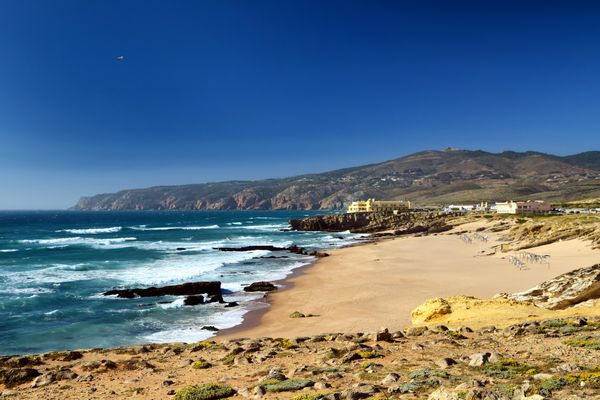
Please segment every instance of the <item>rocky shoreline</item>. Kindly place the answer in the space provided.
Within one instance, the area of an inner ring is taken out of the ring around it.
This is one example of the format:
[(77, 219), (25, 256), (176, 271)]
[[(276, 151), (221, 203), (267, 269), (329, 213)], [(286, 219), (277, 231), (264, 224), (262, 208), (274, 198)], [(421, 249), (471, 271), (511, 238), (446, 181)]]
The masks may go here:
[[(236, 398), (293, 398), (297, 400), (353, 400), (380, 398), (445, 400), (474, 399), (539, 400), (549, 398), (568, 400), (597, 398), (600, 393), (600, 367), (598, 363), (600, 347), (600, 319), (579, 318), (528, 322), (499, 329), (491, 326), (476, 330), (465, 327), (452, 330), (444, 326), (413, 328), (395, 332), (384, 330), (368, 333), (332, 333), (309, 337), (244, 339), (180, 344), (134, 346), (116, 349), (57, 352), (28, 356), (0, 357), (0, 382), (3, 398), (42, 399), (121, 398), (158, 399), (173, 398), (177, 400)], [(226, 390), (227, 395), (221, 396), (214, 393), (217, 388)]]
[(397, 235), (417, 233), (437, 233), (447, 231), (453, 227), (446, 223), (451, 214), (440, 212), (411, 211), (397, 214), (387, 213), (355, 213), (333, 214), (314, 216), (301, 219), (293, 219), (289, 221), (290, 225), (293, 230), (305, 231), (317, 231), (336, 232), (349, 231), (353, 233), (372, 233), (386, 231), (392, 231)]

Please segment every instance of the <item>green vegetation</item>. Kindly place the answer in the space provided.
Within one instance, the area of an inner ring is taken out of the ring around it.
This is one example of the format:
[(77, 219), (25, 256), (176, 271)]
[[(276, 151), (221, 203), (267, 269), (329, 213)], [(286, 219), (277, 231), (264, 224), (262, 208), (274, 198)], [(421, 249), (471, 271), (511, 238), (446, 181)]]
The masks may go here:
[(216, 342), (212, 341), (201, 341), (203, 342), (194, 343), (188, 346), (192, 352), (203, 350), (220, 348), (220, 347)]
[(415, 370), (409, 373), (409, 378), (417, 380), (423, 379), (434, 378), (448, 378), (450, 375), (444, 371), (436, 369), (430, 369), (427, 368), (423, 369)]
[(537, 373), (539, 371), (535, 368), (524, 364), (522, 364), (515, 360), (511, 359), (506, 359), (495, 363), (486, 364), (483, 366), (483, 370), (487, 375), (503, 379), (509, 379), (521, 375), (532, 375)]
[(373, 362), (367, 361), (366, 361), (361, 364), (361, 368), (365, 369), (370, 368), (382, 368), (383, 366), (382, 364), (378, 364)]
[(289, 400), (319, 400), (325, 397), (331, 393), (329, 392), (321, 392), (319, 393), (305, 393), (294, 396)]
[(564, 343), (571, 346), (588, 348), (589, 349), (600, 350), (600, 337), (585, 336), (583, 337), (573, 338), (565, 341)]
[(287, 391), (293, 391), (303, 389), (303, 388), (313, 386), (315, 382), (308, 380), (303, 380), (288, 379), (281, 381), (277, 381), (276, 383), (268, 384), (259, 384), (268, 392), (274, 392), (272, 393)]
[(457, 331), (447, 330), (449, 331), (443, 331), (444, 334), (450, 338), (458, 340), (467, 339), (467, 337)]
[(212, 366), (210, 363), (203, 360), (198, 360), (193, 363), (192, 366), (193, 369), (206, 369), (211, 367)]
[(373, 351), (369, 351), (363, 350), (362, 351), (358, 351), (357, 353), (362, 359), (366, 359), (379, 358), (384, 356), (380, 354)]
[(298, 348), (297, 344), (294, 343), (291, 339), (285, 338), (280, 340), (278, 346), (283, 349), (294, 349)]
[(231, 354), (229, 354), (222, 359), (222, 360), (225, 365), (231, 365), (234, 363), (235, 357), (237, 355)]
[(600, 388), (600, 372), (589, 371), (587, 372), (582, 372), (569, 374), (561, 377), (551, 378), (543, 381), (540, 387), (539, 392), (541, 395), (548, 396), (552, 395), (552, 392), (559, 390), (570, 385), (577, 385), (584, 381), (586, 387), (595, 388)]
[(215, 400), (229, 397), (234, 395), (237, 392), (232, 388), (226, 385), (214, 384), (201, 385), (187, 386), (178, 390), (174, 398), (176, 400)]
[(403, 394), (415, 392), (419, 390), (421, 386), (419, 384), (415, 383), (405, 383), (400, 385), (399, 384), (398, 392)]

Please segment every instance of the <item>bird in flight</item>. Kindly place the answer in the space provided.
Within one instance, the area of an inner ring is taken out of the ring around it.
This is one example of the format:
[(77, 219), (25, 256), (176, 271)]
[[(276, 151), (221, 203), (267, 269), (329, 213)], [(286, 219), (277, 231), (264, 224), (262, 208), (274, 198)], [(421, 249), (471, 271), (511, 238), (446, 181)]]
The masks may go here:
[(122, 55), (118, 55), (116, 58), (117, 61), (122, 61), (124, 60), (124, 56)]

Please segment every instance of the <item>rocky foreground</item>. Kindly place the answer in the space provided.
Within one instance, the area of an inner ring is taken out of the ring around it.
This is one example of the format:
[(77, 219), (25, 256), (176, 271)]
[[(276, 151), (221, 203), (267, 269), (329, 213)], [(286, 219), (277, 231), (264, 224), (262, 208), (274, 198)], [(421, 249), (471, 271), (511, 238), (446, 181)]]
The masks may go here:
[(49, 353), (31, 356), (0, 358), (0, 386), (3, 398), (28, 399), (104, 399), (108, 398), (173, 399), (180, 400), (233, 398), (317, 400), (384, 398), (444, 400), (473, 399), (600, 399), (600, 319), (577, 318), (529, 322), (498, 329), (490, 326), (475, 331), (466, 327), (451, 331), (445, 326), (410, 328), (404, 331), (344, 334), (337, 333), (310, 337), (245, 339), (186, 344), (150, 345), (108, 350), (89, 350)]

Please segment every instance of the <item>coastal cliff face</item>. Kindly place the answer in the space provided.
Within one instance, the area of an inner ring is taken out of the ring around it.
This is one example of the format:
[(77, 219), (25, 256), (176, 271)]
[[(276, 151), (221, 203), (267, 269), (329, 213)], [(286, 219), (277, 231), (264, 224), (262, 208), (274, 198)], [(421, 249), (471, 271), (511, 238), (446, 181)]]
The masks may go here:
[(304, 218), (305, 219), (293, 219), (289, 221), (292, 229), (302, 231), (322, 231), (335, 232), (350, 231), (354, 233), (369, 233), (393, 230), (397, 233), (441, 232), (450, 228), (445, 222), (447, 215), (435, 212), (408, 212), (397, 215), (384, 213), (360, 213), (324, 215)]
[(586, 197), (600, 197), (600, 152), (591, 152), (565, 157), (533, 152), (505, 152), (497, 154), (480, 151), (450, 150), (446, 151), (427, 151), (380, 163), (316, 174), (280, 179), (272, 179), (257, 181), (235, 181), (175, 186), (166, 186), (127, 190), (81, 198), (73, 208), (77, 210), (299, 210), (340, 209), (359, 198), (396, 199), (406, 198), (423, 204), (517, 198), (521, 199), (578, 200), (584, 193)]

